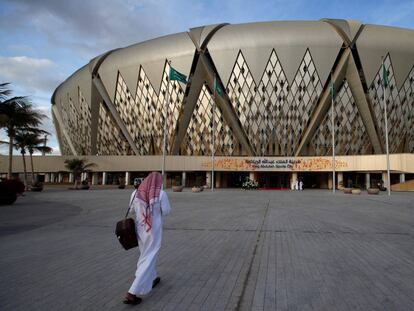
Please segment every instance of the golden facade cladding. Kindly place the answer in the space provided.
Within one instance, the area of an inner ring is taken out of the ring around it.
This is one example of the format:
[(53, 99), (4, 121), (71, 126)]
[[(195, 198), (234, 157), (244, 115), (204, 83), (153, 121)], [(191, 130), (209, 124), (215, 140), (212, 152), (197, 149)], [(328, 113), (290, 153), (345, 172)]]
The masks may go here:
[(137, 89), (135, 96), (132, 96), (121, 74), (119, 72), (114, 103), (117, 110), (129, 133), (133, 139), (139, 151), (139, 155), (162, 154), (163, 132), (168, 106), (168, 113), (167, 128), (168, 132), (167, 139), (167, 151), (168, 153), (172, 141), (183, 100), (183, 91), (179, 82), (173, 81), (170, 82), (169, 91), (169, 106), (166, 102), (167, 84), (170, 65), (166, 63), (163, 75), (160, 93), (156, 93), (142, 66), (139, 70)]
[[(207, 155), (211, 154), (213, 145), (212, 142), (212, 137), (213, 123), (211, 118), (213, 111), (213, 98), (206, 86), (203, 85), (195, 108), (189, 124), (185, 138), (181, 147), (181, 155)], [(220, 155), (233, 155), (235, 148), (239, 145), (233, 134), (231, 129), (227, 124), (224, 119), (220, 108), (216, 106), (215, 111), (214, 125), (215, 129), (214, 139), (215, 139), (214, 145), (215, 154)]]
[[(384, 65), (388, 73), (389, 81), (389, 86), (385, 93), (388, 118), (389, 142), (389, 148), (390, 152), (399, 152), (404, 150), (405, 139), (408, 138), (409, 148), (410, 152), (414, 152), (413, 135), (413, 123), (414, 119), (413, 115), (414, 111), (413, 105), (414, 99), (414, 66), (400, 90), (397, 89), (391, 57), (388, 54), (384, 61)], [(384, 114), (384, 92), (382, 82), (382, 74), (383, 70), (381, 65), (369, 89), (369, 94), (377, 123), (378, 130), (383, 145), (385, 146), (385, 135), (384, 131), (385, 127)]]
[[(357, 108), (352, 94), (346, 80), (342, 87), (335, 96), (334, 103), (334, 114), (335, 118), (334, 122), (336, 143), (335, 150), (335, 154), (349, 155), (372, 154), (372, 147), (365, 129), (364, 125)], [(330, 109), (321, 123), (312, 140), (311, 145), (314, 149), (313, 153), (316, 155), (328, 155), (332, 153), (332, 109)]]
[(100, 103), (99, 108), (99, 118), (97, 138), (97, 149), (98, 155), (127, 155), (131, 153), (129, 145), (121, 131), (116, 124), (111, 115), (103, 103)]
[[(60, 101), (58, 105), (58, 109), (62, 118), (66, 131), (71, 139), (73, 145), (77, 153), (82, 155), (91, 154), (91, 107), (83, 95), (80, 88), (78, 87), (76, 92), (77, 98), (72, 98), (69, 93), (66, 95), (65, 99)], [(65, 147), (61, 152), (65, 155), (72, 154), (65, 138)]]
[(322, 91), (322, 85), (308, 49), (304, 55), (291, 86), (285, 75), (274, 49), (270, 56), (261, 80), (257, 86), (249, 69), (248, 64), (240, 50), (227, 86), (230, 100), (249, 138), (250, 143), (258, 155), (293, 155), (297, 147), (299, 140)]

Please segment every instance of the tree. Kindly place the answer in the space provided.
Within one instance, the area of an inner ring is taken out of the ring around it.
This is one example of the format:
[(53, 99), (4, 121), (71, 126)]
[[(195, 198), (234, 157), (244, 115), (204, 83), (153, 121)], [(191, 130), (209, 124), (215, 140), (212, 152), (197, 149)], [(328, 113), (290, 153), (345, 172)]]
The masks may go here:
[(22, 157), (24, 172), (24, 184), (26, 190), (27, 188), (27, 172), (25, 156), (26, 152), (28, 136), (28, 132), (18, 131), (15, 136), (15, 148), (21, 152)]
[(73, 174), (74, 178), (74, 186), (76, 190), (77, 188), (77, 178), (79, 174), (85, 172), (89, 172), (92, 167), (96, 166), (96, 164), (92, 163), (87, 164), (85, 159), (73, 158), (74, 159), (69, 159), (65, 160), (65, 165), (68, 170)]
[(33, 155), (34, 151), (38, 151), (47, 153), (51, 153), (52, 152), (52, 148), (48, 147), (49, 146), (44, 145), (44, 138), (39, 135), (43, 134), (47, 134), (48, 132), (42, 130), (38, 130), (38, 131), (30, 133), (28, 139), (27, 144), (27, 148), (29, 152), (31, 165), (32, 175), (32, 185), (36, 184), (35, 183), (34, 174)]
[(0, 128), (5, 128), (7, 134), (9, 138), (9, 157), (8, 178), (12, 178), (12, 161), (14, 141), (16, 130), (29, 127), (34, 128), (40, 125), (42, 118), (46, 117), (45, 115), (35, 110), (32, 105), (26, 97), (22, 97), (20, 96), (7, 99), (7, 96), (12, 92), (7, 88), (9, 83), (2, 83), (0, 86)]

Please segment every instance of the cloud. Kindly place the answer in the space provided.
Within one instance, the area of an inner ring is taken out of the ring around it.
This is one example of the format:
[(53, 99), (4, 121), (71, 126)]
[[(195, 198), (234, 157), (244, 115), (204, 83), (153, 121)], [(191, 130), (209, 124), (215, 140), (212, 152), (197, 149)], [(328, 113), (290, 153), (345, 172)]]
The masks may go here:
[(57, 74), (57, 65), (49, 59), (39, 58), (32, 58), (25, 56), (4, 57), (0, 56), (0, 81), (10, 82), (13, 84), (25, 89), (28, 93), (45, 92), (51, 92), (59, 83), (62, 78), (62, 75)]
[(42, 129), (49, 132), (49, 134), (47, 137), (48, 140), (47, 145), (53, 149), (52, 155), (53, 154), (60, 154), (59, 146), (57, 141), (57, 137), (51, 113), (51, 106), (49, 105), (45, 106), (39, 105), (35, 107), (42, 113), (46, 115), (46, 116), (47, 117), (42, 120), (42, 125), (39, 127)]
[(46, 38), (47, 43), (56, 48), (76, 48), (78, 53), (82, 53), (87, 58), (91, 58), (110, 49), (131, 44), (165, 34), (182, 30), (184, 20), (175, 18), (174, 9), (184, 12), (198, 6), (180, 1), (173, 2), (175, 7), (171, 7), (168, 1), (163, 0), (159, 1), (146, 0), (140, 1), (108, 0), (93, 0), (89, 1), (79, 0), (66, 1), (44, 0), (34, 0), (30, 1), (16, 0), (10, 2), (10, 7), (0, 20), (0, 28), (17, 29), (40, 34)]
[(299, 3), (285, 0), (279, 1), (263, 0), (258, 3), (254, 1), (231, 0), (225, 1), (214, 0), (206, 1), (164, 0), (75, 0), (67, 1), (45, 0), (9, 0), (9, 9), (0, 15), (0, 29), (16, 29), (43, 36), (49, 48), (60, 49), (73, 49), (86, 61), (106, 51), (168, 34), (185, 31), (192, 27), (225, 22), (238, 22), (257, 21), (261, 19), (288, 18), (287, 11), (297, 10)]

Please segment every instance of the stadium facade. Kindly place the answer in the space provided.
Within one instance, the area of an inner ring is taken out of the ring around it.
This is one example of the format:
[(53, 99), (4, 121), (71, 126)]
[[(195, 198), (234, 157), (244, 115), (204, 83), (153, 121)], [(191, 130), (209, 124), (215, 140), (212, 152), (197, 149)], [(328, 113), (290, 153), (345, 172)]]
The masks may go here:
[[(186, 171), (183, 161), (195, 162), (188, 171), (205, 172), (208, 183), (209, 157), (212, 152), (212, 139), (214, 134), (217, 169), (228, 172), (225, 184), (232, 185), (239, 177), (232, 176), (230, 172), (243, 172), (255, 179), (259, 178), (251, 171), (268, 172), (260, 177), (264, 184), (286, 187), (292, 179), (311, 171), (329, 172), (332, 168), (331, 84), (334, 84), (335, 152), (338, 157), (337, 170), (353, 172), (352, 179), (360, 173), (380, 174), (382, 180), (385, 167), (385, 143), (382, 68), (383, 62), (389, 76), (389, 86), (386, 92), (389, 132), (389, 150), (392, 155), (393, 173), (414, 174), (414, 168), (402, 161), (412, 162), (414, 150), (414, 30), (365, 24), (358, 21), (326, 19), (318, 21), (278, 21), (234, 25), (222, 24), (194, 28), (187, 32), (170, 35), (110, 51), (93, 59), (59, 86), (52, 97), (52, 112), (61, 151), (63, 156), (94, 156), (95, 162), (103, 157), (115, 162), (128, 156), (146, 160), (148, 170), (154, 169), (162, 152), (164, 123), (167, 122), (167, 155), (171, 156), (168, 171)], [(187, 76), (188, 84), (168, 80), (170, 65)], [(225, 92), (224, 96), (214, 96), (213, 90), (214, 78)], [(329, 173), (317, 178), (328, 180), (319, 184), (329, 184)], [(312, 164), (316, 169), (307, 169), (306, 161)], [(142, 162), (136, 171), (146, 171)], [(369, 162), (376, 156), (376, 166)], [(167, 91), (171, 100), (166, 103)], [(132, 163), (128, 171), (135, 171)], [(280, 172), (270, 178), (271, 172)], [(213, 117), (213, 101), (216, 107)], [(214, 117), (215, 131), (212, 135)]]

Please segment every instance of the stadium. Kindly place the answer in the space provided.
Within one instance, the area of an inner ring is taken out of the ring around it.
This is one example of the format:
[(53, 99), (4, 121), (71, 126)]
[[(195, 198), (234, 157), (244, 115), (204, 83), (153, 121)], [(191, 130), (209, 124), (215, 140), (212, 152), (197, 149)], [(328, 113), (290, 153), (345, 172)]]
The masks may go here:
[[(127, 182), (152, 170), (160, 170), (163, 151), (163, 134), (166, 129), (166, 168), (169, 184), (210, 184), (212, 164), (210, 159), (214, 147), (215, 186), (220, 187), (236, 187), (248, 176), (266, 187), (289, 188), (293, 180), (303, 179), (307, 187), (332, 188), (332, 112), (334, 125), (337, 180), (339, 185), (358, 184), (368, 188), (382, 179), (387, 183), (385, 152), (383, 63), (387, 72), (389, 84), (385, 93), (388, 118), (389, 150), (391, 154), (391, 184), (402, 183), (414, 178), (414, 30), (366, 24), (353, 20), (324, 19), (319, 21), (276, 21), (233, 25), (223, 24), (204, 26), (110, 51), (98, 56), (74, 73), (55, 90), (52, 99), (52, 113), (62, 156), (84, 156), (99, 165), (89, 178), (95, 183), (110, 183), (117, 176), (124, 174)], [(188, 83), (169, 80), (170, 67), (185, 75)], [(215, 95), (215, 81), (224, 94)], [(45, 163), (46, 179), (50, 180), (51, 176)]]

